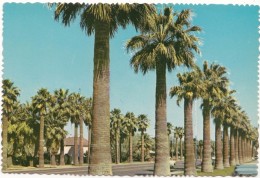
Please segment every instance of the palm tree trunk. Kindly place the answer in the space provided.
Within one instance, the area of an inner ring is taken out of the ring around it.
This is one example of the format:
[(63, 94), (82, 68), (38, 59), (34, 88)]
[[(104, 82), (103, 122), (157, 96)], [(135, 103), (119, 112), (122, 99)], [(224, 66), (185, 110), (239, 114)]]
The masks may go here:
[(2, 164), (2, 168), (3, 170), (7, 170), (8, 167), (7, 162), (8, 145), (7, 137), (8, 133), (8, 119), (7, 117), (3, 115), (2, 120), (2, 130), (3, 128), (2, 135), (2, 159), (3, 157), (2, 162), (3, 160)]
[(77, 166), (79, 165), (78, 158), (78, 150), (79, 152), (78, 147), (78, 125), (79, 124), (75, 123), (74, 128), (74, 165)]
[(83, 119), (81, 116), (80, 121), (80, 151), (79, 149), (80, 152), (79, 165), (82, 166), (84, 162), (83, 157), (83, 153), (84, 155), (83, 150)]
[(93, 130), (92, 138), (90, 156), (89, 175), (112, 175), (111, 155), (110, 137), (110, 88), (109, 84), (110, 82), (110, 74), (109, 67), (110, 69), (109, 48), (109, 36), (110, 28), (109, 24), (99, 21), (95, 21), (95, 34), (94, 57), (94, 64), (93, 87), (93, 109), (92, 132)]
[(119, 146), (119, 132), (117, 128), (116, 135), (116, 151), (115, 149), (116, 153), (115, 156), (116, 154), (116, 164), (119, 164), (120, 163), (119, 152), (120, 152), (119, 149), (120, 151)]
[(133, 161), (133, 154), (132, 145), (133, 141), (132, 136), (132, 129), (129, 133), (129, 162), (132, 163)]
[(7, 158), (7, 166), (8, 168), (13, 166), (13, 155), (9, 155), (8, 153)]
[(51, 153), (51, 164), (52, 166), (56, 166), (56, 161), (55, 154), (53, 153)]
[(231, 126), (230, 129), (230, 164), (231, 166), (235, 166), (236, 165), (235, 150), (235, 130), (233, 126)]
[(44, 166), (44, 118), (42, 115), (40, 118), (40, 124), (39, 139), (39, 168), (43, 168)]
[(184, 136), (185, 134), (184, 141), (184, 151), (185, 149), (184, 158), (184, 175), (187, 176), (187, 175), (189, 176), (193, 175), (194, 176), (196, 175), (195, 158), (195, 157), (193, 149), (194, 145), (193, 134), (192, 112), (192, 104), (193, 106), (192, 100), (189, 100), (185, 99), (184, 102)]
[(88, 165), (90, 162), (90, 156), (91, 152), (90, 154), (91, 148), (90, 150), (91, 140), (91, 127), (89, 124), (88, 129)]
[(141, 135), (141, 162), (144, 162), (144, 133), (142, 130)]
[(169, 153), (169, 149), (167, 133), (167, 126), (166, 105), (166, 60), (157, 59), (156, 66), (156, 104), (155, 109), (156, 107), (155, 114), (156, 121), (155, 126), (155, 148), (156, 154), (155, 158), (154, 175), (159, 176), (169, 176), (170, 174)]
[(29, 166), (31, 167), (35, 166), (33, 164), (33, 157), (31, 156), (29, 156)]
[(37, 142), (36, 144), (35, 142), (34, 154), (33, 159), (33, 163), (35, 167), (37, 164), (37, 160), (39, 149), (39, 142)]
[(220, 120), (216, 118), (215, 127), (215, 143), (216, 141), (215, 146), (216, 158), (215, 165), (215, 169), (224, 169), (223, 162), (223, 154), (222, 149), (223, 151), (222, 139), (221, 124)]
[(211, 148), (210, 131), (210, 110), (209, 101), (207, 100), (203, 100), (204, 107), (203, 110), (203, 153), (202, 166), (201, 168), (202, 172), (213, 172), (212, 164), (211, 153)]
[(200, 150), (200, 158), (202, 161), (203, 157), (203, 147), (201, 147)]
[(175, 160), (178, 161), (178, 137), (176, 137), (175, 151)]
[(238, 129), (235, 129), (235, 158), (236, 164), (239, 164), (239, 134)]
[(244, 153), (245, 149), (244, 148), (244, 134), (241, 134), (241, 159), (243, 164), (245, 162), (244, 155), (245, 157)]
[(239, 132), (239, 138), (238, 149), (239, 163), (240, 164), (244, 163), (243, 162), (242, 157), (242, 137), (241, 139), (242, 135), (241, 137), (241, 132)]
[[(60, 165), (65, 165), (64, 158), (64, 138), (62, 138), (60, 142)], [(62, 127), (62, 131), (64, 128), (65, 127)]]
[(229, 138), (228, 131), (228, 127), (225, 123), (224, 125), (223, 130), (223, 155), (224, 167), (230, 167), (229, 160)]
[(180, 159), (181, 161), (183, 156), (182, 149), (182, 138), (180, 138)]

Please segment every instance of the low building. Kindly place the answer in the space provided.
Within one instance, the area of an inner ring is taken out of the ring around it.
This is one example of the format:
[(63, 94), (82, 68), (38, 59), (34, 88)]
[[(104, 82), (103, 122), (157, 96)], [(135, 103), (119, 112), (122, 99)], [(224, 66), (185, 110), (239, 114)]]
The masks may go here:
[[(74, 160), (74, 137), (67, 137), (69, 138), (65, 138), (64, 141), (64, 155), (65, 155), (69, 156), (72, 164), (73, 164)], [(86, 153), (88, 150), (88, 140), (84, 138), (83, 139), (83, 153)], [(79, 148), (80, 140), (78, 137), (78, 158), (79, 156)]]

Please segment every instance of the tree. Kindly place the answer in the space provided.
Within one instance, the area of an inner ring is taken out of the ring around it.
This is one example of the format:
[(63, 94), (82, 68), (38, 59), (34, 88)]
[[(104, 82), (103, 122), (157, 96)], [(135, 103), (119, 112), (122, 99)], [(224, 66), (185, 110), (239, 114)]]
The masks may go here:
[(199, 140), (199, 145), (198, 143), (199, 148), (200, 158), (201, 160), (203, 156), (202, 152), (203, 154), (203, 140)]
[(40, 120), (39, 139), (39, 167), (42, 168), (44, 167), (44, 129), (45, 119), (48, 115), (51, 108), (51, 104), (53, 97), (52, 99), (51, 95), (47, 89), (43, 88), (42, 88), (38, 90), (37, 95), (35, 95), (32, 99), (32, 104), (36, 114)]
[(169, 122), (167, 122), (167, 129), (168, 139), (170, 152), (170, 156), (173, 157), (171, 154), (172, 150), (172, 146), (173, 144), (171, 140), (170, 136), (173, 130), (173, 125)]
[(28, 121), (28, 116), (26, 112), (26, 108), (27, 109), (25, 104), (21, 104), (18, 102), (16, 102), (13, 108), (14, 108), (12, 115), (13, 116), (9, 118), (8, 123), (8, 164), (9, 166), (13, 165), (14, 160), (16, 165), (18, 159), (19, 164), (24, 165), (25, 165), (27, 160), (27, 156), (26, 147), (32, 142), (30, 141), (35, 141), (37, 140), (33, 140), (33, 128), (30, 128)]
[(151, 26), (148, 33), (144, 33), (134, 37), (129, 40), (126, 45), (127, 51), (132, 51), (136, 52), (132, 57), (130, 62), (136, 73), (141, 70), (144, 75), (150, 70), (156, 70), (156, 93), (155, 114), (156, 124), (155, 128), (156, 132), (156, 151), (154, 175), (163, 176), (170, 176), (169, 155), (169, 147), (167, 134), (166, 99), (166, 70), (171, 71), (177, 66), (184, 65), (190, 68), (194, 64), (192, 51), (199, 52), (199, 50), (197, 46), (198, 38), (194, 36), (191, 32), (200, 31), (200, 28), (196, 26), (191, 27), (190, 20), (191, 10), (184, 10), (180, 13), (172, 13), (172, 8), (164, 8), (164, 14), (159, 14), (150, 20)]
[[(56, 101), (55, 111), (57, 112), (56, 117), (56, 119), (60, 120), (62, 122), (61, 127), (61, 129), (64, 129), (64, 127), (66, 124), (68, 122), (70, 113), (69, 108), (68, 98), (69, 90), (59, 89), (54, 91), (54, 96)], [(66, 135), (62, 135), (64, 136), (60, 141), (60, 165), (65, 165), (64, 160), (64, 139)]]
[[(144, 152), (144, 160), (146, 160), (150, 158), (150, 150), (152, 150), (154, 143), (153, 139), (146, 133), (144, 133), (143, 140), (143, 145), (142, 142), (142, 138), (138, 140), (137, 145), (137, 147), (139, 150), (142, 149), (143, 146)], [(142, 158), (142, 155), (141, 156)]]
[[(83, 156), (83, 152), (80, 152), (80, 156), (78, 153), (79, 153), (78, 142), (78, 128), (79, 124), (82, 130), (83, 121), (82, 123), (83, 105), (84, 97), (83, 97), (78, 93), (71, 93), (69, 96), (70, 110), (70, 114), (71, 122), (74, 123), (74, 165), (78, 166), (79, 164), (79, 159), (78, 161), (79, 156), (81, 159)], [(80, 135), (80, 139), (82, 140), (84, 138), (82, 137), (84, 136)], [(83, 132), (79, 132), (81, 133), (79, 134), (83, 134)]]
[(155, 9), (153, 5), (143, 4), (102, 4), (100, 3), (96, 4), (74, 3), (76, 4), (68, 3), (56, 3), (55, 16), (54, 15), (55, 20), (62, 19), (62, 23), (66, 26), (69, 26), (72, 21), (80, 14), (80, 27), (89, 35), (95, 34), (94, 57), (93, 93), (93, 100), (92, 137), (89, 173), (91, 175), (112, 175), (111, 158), (109, 134), (110, 132), (109, 118), (110, 106), (110, 97), (109, 90), (110, 75), (109, 42), (109, 38), (112, 38), (115, 34), (120, 26), (126, 29), (126, 25), (130, 23), (134, 25), (136, 29), (144, 27), (144, 22), (147, 22), (147, 17), (155, 13)]
[[(211, 112), (215, 119), (214, 118), (215, 126), (215, 148), (216, 154), (215, 169), (222, 169), (228, 165), (229, 164), (228, 151), (228, 135), (227, 124), (230, 121), (227, 121), (231, 118), (231, 114), (234, 109), (235, 99), (230, 95), (236, 91), (231, 91), (227, 92), (227, 95), (216, 99), (213, 107)], [(222, 143), (222, 133), (221, 128), (222, 124), (224, 126), (223, 137), (223, 146)]]
[(130, 163), (133, 162), (133, 140), (132, 136), (133, 138), (135, 131), (136, 133), (137, 123), (137, 119), (134, 114), (133, 112), (127, 112), (125, 116), (123, 121), (122, 126), (125, 127), (128, 132), (129, 142), (129, 161)]
[(116, 164), (119, 164), (120, 162), (120, 150), (119, 146), (120, 138), (120, 131), (122, 127), (123, 115), (122, 117), (121, 110), (119, 109), (115, 109), (111, 111), (111, 129), (114, 130), (115, 134), (115, 138), (116, 150), (115, 148), (116, 155), (115, 153), (116, 158), (115, 160)]
[[(183, 98), (184, 100), (184, 136), (185, 134), (184, 147), (185, 151), (184, 158), (185, 156), (184, 163), (185, 161), (184, 170), (184, 174), (187, 175), (196, 175), (195, 160), (195, 158), (193, 148), (194, 143), (193, 138), (193, 134), (192, 113), (192, 109), (193, 101), (198, 98), (200, 97), (203, 92), (205, 87), (203, 83), (202, 82), (202, 73), (197, 66), (193, 71), (182, 74), (178, 74), (177, 76), (179, 81), (179, 86), (172, 87), (170, 90), (170, 95), (171, 97), (176, 96), (177, 98), (177, 105), (179, 106), (180, 103)], [(177, 130), (177, 135), (183, 135), (183, 128), (182, 131)], [(183, 137), (180, 137), (180, 141), (181, 139)], [(182, 153), (181, 156), (182, 158)]]
[(142, 132), (141, 133), (141, 162), (144, 162), (144, 133), (149, 126), (149, 121), (146, 115), (142, 114), (141, 113), (138, 117), (138, 131)]
[(54, 96), (51, 97), (54, 98), (50, 101), (52, 101), (50, 105), (48, 114), (45, 120), (45, 130), (46, 130), (45, 134), (46, 146), (51, 155), (51, 165), (56, 166), (56, 154), (58, 153), (60, 146), (61, 140), (65, 138), (67, 134), (67, 131), (64, 130), (64, 126), (66, 125), (66, 119), (65, 119), (59, 116), (62, 114), (62, 110), (60, 110), (60, 107), (57, 102), (56, 104), (57, 98)]
[(176, 141), (175, 144), (175, 160), (178, 161), (178, 137), (179, 139), (178, 132), (179, 131), (178, 127), (175, 127), (174, 132), (174, 137)]
[(201, 168), (202, 172), (213, 172), (211, 156), (210, 131), (210, 113), (212, 108), (214, 104), (215, 99), (220, 98), (226, 94), (227, 90), (228, 80), (225, 76), (226, 72), (226, 68), (214, 63), (209, 66), (207, 62), (205, 61), (203, 65), (203, 81), (205, 85), (205, 92), (201, 95), (203, 100), (202, 104), (203, 122), (203, 155), (202, 166)]
[(181, 126), (178, 134), (180, 141), (180, 159), (181, 161), (183, 156), (182, 149), (182, 138), (184, 135), (184, 131), (183, 126), (182, 128)]
[(92, 112), (93, 102), (92, 98), (87, 98), (85, 102), (83, 103), (84, 111), (84, 122), (86, 126), (87, 124), (88, 128), (88, 161), (87, 161), (89, 164), (90, 160), (89, 162), (90, 156), (90, 150), (91, 140), (91, 136), (92, 128), (91, 130), (92, 120)]
[(8, 142), (8, 119), (13, 117), (12, 113), (13, 113), (15, 103), (17, 102), (17, 97), (19, 96), (19, 92), (20, 92), (18, 88), (14, 86), (14, 83), (7, 79), (6, 79), (4, 80), (3, 81), (3, 105), (2, 130), (3, 128), (2, 135), (2, 141), (3, 149), (2, 147), (3, 166), (3, 170), (5, 170), (8, 168), (7, 161)]

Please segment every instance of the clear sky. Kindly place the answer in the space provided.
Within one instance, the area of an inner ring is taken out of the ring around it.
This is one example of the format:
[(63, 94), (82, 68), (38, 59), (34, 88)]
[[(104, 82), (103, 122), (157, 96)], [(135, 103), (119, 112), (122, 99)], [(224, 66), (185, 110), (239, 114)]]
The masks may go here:
[[(93, 65), (93, 57), (94, 43), (93, 36), (89, 37), (80, 29), (78, 19), (69, 27), (65, 27), (60, 23), (53, 20), (53, 11), (49, 10), (45, 4), (9, 4), (5, 3), (3, 8), (4, 14), (3, 46), (4, 66), (4, 73), (3, 78), (7, 78), (13, 81), (21, 90), (20, 100), (23, 102), (28, 101), (42, 86), (52, 92), (56, 89), (63, 88), (68, 89), (72, 92), (78, 92), (80, 88), (82, 96), (92, 97)], [(237, 90), (236, 96), (241, 106), (248, 114), (253, 125), (257, 126), (258, 121), (257, 110), (257, 83), (258, 39), (258, 12), (259, 6), (207, 5), (174, 5), (174, 9), (179, 11), (185, 8), (189, 8), (193, 10), (194, 14), (193, 19), (193, 24), (201, 27), (204, 31), (198, 34), (202, 41), (201, 49), (202, 55), (197, 57), (197, 61), (200, 67), (204, 60), (211, 62), (214, 61), (226, 67), (229, 73), (229, 78), (232, 83), (231, 88)], [(133, 27), (130, 26), (125, 30), (120, 29), (110, 43), (111, 75), (110, 92), (111, 90), (111, 110), (118, 107), (124, 115), (127, 111), (133, 111), (136, 115), (143, 114), (147, 114), (151, 122), (148, 133), (154, 136), (155, 90), (155, 73), (153, 70), (144, 76), (141, 73), (135, 74), (129, 64), (130, 54), (127, 54), (124, 46), (127, 40), (137, 34)], [(168, 96), (167, 103), (167, 119), (175, 126), (183, 126), (183, 106), (177, 107), (175, 98), (171, 99)], [(202, 139), (202, 115), (199, 106), (201, 101), (197, 101), (194, 105), (194, 115), (195, 135)], [(176, 76), (177, 72), (186, 71), (183, 68), (167, 74), (167, 93), (172, 86), (178, 84)], [(212, 122), (211, 127), (211, 138), (214, 139), (214, 126)], [(73, 133), (71, 124), (66, 127), (70, 133)], [(162, 8), (161, 4), (157, 8)]]

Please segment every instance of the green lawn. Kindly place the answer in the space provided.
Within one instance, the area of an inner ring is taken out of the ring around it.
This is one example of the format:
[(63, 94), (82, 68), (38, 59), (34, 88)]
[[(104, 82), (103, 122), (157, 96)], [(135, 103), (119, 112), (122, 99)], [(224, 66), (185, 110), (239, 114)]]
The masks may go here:
[(215, 170), (211, 173), (206, 173), (199, 171), (197, 171), (197, 176), (232, 176), (233, 172), (234, 172), (235, 166), (231, 166), (231, 167), (223, 169), (224, 170)]

